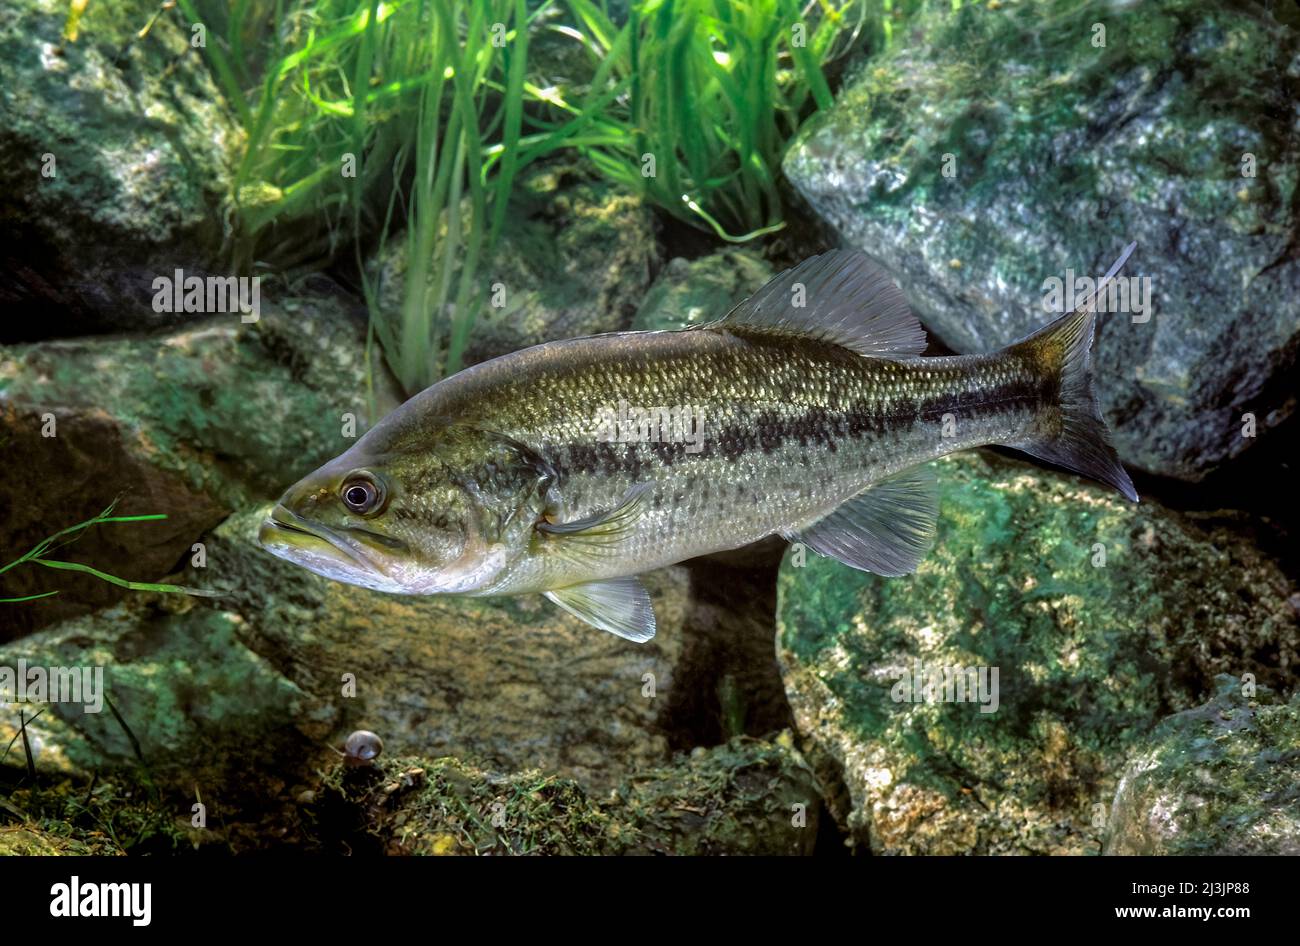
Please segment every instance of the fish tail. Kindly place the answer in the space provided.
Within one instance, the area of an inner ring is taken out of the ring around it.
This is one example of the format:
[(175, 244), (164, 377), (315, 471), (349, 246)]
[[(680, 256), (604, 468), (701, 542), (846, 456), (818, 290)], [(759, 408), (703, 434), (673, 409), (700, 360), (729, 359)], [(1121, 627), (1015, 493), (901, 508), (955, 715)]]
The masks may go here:
[(1028, 356), (1042, 372), (1056, 380), (1057, 400), (1045, 408), (1030, 437), (1006, 445), (1112, 486), (1131, 501), (1138, 502), (1138, 495), (1112, 444), (1109, 430), (1100, 412), (1093, 388), (1091, 350), (1095, 334), (1096, 300), (1130, 255), (1136, 244), (1130, 244), (1088, 298), (1075, 310), (1012, 346), (1010, 351)]

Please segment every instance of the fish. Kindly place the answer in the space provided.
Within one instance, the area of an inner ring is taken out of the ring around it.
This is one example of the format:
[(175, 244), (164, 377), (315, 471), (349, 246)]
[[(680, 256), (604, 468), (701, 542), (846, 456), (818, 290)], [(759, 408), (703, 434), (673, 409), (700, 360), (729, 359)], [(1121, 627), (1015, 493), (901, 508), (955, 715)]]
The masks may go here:
[(329, 579), (395, 594), (486, 596), (540, 594), (590, 625), (635, 642), (649, 641), (657, 630), (650, 596), (640, 576), (658, 568), (777, 535), (856, 569), (891, 578), (913, 573), (935, 543), (939, 505), (932, 460), (962, 450), (1001, 444), (1106, 484), (1136, 503), (1138, 496), (1118, 457), (1092, 388), (1096, 301), (1133, 252), (1132, 243), (1079, 307), (1036, 332), (994, 353), (923, 357), (927, 336), (890, 275), (859, 250), (831, 250), (785, 270), (718, 320), (678, 330), (622, 332), (549, 342), (471, 366), (427, 388), (375, 424), (347, 450), (287, 489), (259, 529), (263, 548)]

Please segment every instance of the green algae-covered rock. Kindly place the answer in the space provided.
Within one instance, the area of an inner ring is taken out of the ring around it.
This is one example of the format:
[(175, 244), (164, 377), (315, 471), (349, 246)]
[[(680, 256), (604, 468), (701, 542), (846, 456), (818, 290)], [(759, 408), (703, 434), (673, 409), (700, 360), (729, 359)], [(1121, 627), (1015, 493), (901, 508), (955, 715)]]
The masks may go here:
[[(157, 770), (204, 772), (278, 752), (301, 756), (305, 746), (340, 743), (347, 733), (360, 727), (378, 733), (391, 753), (470, 755), (504, 771), (536, 766), (605, 791), (631, 771), (661, 763), (671, 754), (659, 721), (675, 694), (677, 664), (683, 656), (689, 580), (683, 567), (664, 569), (647, 576), (660, 628), (652, 643), (636, 644), (592, 628), (537, 596), (486, 599), (394, 596), (329, 581), (271, 555), (255, 543), (265, 506), (232, 516), (204, 538), (205, 566), (186, 565), (172, 580), (219, 591), (215, 598), (141, 594), (91, 615), (76, 617), (0, 647), (0, 665), (103, 667), (107, 695), (125, 719), (146, 761)], [(42, 770), (76, 773), (135, 764), (132, 739), (109, 710), (88, 716), (74, 705), (52, 705), (29, 728)], [(36, 707), (2, 704), (0, 736), (6, 743), (18, 731), (18, 710)], [(11, 752), (6, 765), (22, 765), (21, 756)], [(294, 763), (272, 759), (271, 772)]]
[(869, 61), (823, 120), (811, 124), (789, 150), (784, 167), (792, 183), (847, 240), (882, 261), (898, 278), (922, 321), (955, 351), (992, 350), (1043, 326), (1046, 279), (1102, 274), (1130, 240), (1138, 243), (1127, 274), (1150, 279), (1151, 312), (1106, 315), (1100, 320), (1096, 356), (1100, 400), (1124, 460), (1144, 469), (1193, 481), (1258, 441), (1242, 436), (1243, 414), (1253, 413), (1263, 438), (1295, 409), (1292, 373), (1300, 334), (1300, 262), (1292, 251), (1300, 156), (1294, 104), (1300, 97), (1300, 14), (1294, 5), (1171, 0), (1160, 4), (1053, 0), (1040, 3), (934, 5), (910, 22), (891, 50)]
[[(238, 315), (203, 317), (165, 334), (51, 341), (0, 348), (0, 437), (6, 462), (25, 475), (0, 481), (0, 535), (13, 558), (58, 530), (93, 517), (118, 498), (118, 515), (166, 513), (167, 521), (101, 527), (79, 539), (69, 556), (131, 580), (155, 581), (192, 554), (192, 544), (228, 512), (248, 502), (276, 497), (287, 485), (350, 446), (368, 427), (364, 316), (342, 295), (323, 293), (267, 301), (257, 323), (243, 323)], [(11, 610), (0, 629), (0, 640), (122, 597), (122, 590), (79, 574), (23, 566), (0, 578), (0, 598), (60, 589), (60, 595)], [(372, 384), (380, 414), (398, 400), (379, 358)]]
[(587, 787), (608, 788), (627, 771), (667, 759), (670, 749), (658, 721), (675, 689), (677, 666), (685, 650), (683, 628), (689, 601), (689, 577), (679, 565), (647, 575), (659, 628), (654, 640), (640, 645), (597, 630), (537, 596), (483, 598), (391, 595), (330, 581), (269, 554), (255, 543), (265, 507), (234, 515), (211, 534), (205, 575), (187, 574), (184, 580), (230, 591), (223, 604), (241, 615), (250, 645), (311, 697), (310, 716), (298, 723), (316, 738), (336, 742), (355, 728), (377, 732), (390, 753), (469, 756), (503, 770), (534, 767), (578, 779)]
[[(654, 216), (641, 201), (575, 165), (552, 161), (528, 169), (517, 181), (510, 197), (509, 221), (493, 254), (485, 261), (478, 275), (485, 294), (500, 293), (501, 306), (485, 305), (479, 311), (464, 360), (467, 365), (548, 341), (628, 329), (658, 261)], [(383, 311), (400, 310), (408, 251), (405, 239), (399, 236), (369, 263), (378, 283), (378, 304)]]
[[(273, 664), (250, 648), (243, 619), (233, 611), (155, 595), (133, 598), (94, 614), (74, 618), (0, 647), (0, 667), (89, 668), (94, 690), (103, 698), (85, 706), (74, 702), (16, 703), (11, 692), (0, 705), (0, 739), (6, 746), (18, 732), (21, 710), (29, 720), (38, 709), (42, 713), (26, 726), (38, 774), (87, 775), (100, 769), (129, 768), (141, 761), (158, 773), (180, 770), (184, 777), (212, 777), (226, 771), (234, 758), (243, 767), (259, 759), (270, 764), (275, 748), (286, 744), (285, 729), (311, 708), (297, 687)], [(22, 766), (22, 753), (11, 752), (4, 764)]]
[(65, 837), (47, 831), (36, 825), (21, 824), (0, 826), (0, 856), (69, 856), (109, 853), (75, 838)]
[[(326, 776), (326, 790), (320, 801), (323, 821), (354, 826), (356, 836), (389, 854), (476, 855), (579, 854), (794, 855), (811, 853), (816, 838), (819, 803), (816, 785), (787, 733), (771, 742), (742, 738), (639, 773), (606, 798), (598, 798), (570, 779), (531, 770), (501, 774), (457, 758), (402, 757), (384, 761), (372, 769), (349, 769), (340, 765)], [(353, 818), (340, 815), (340, 807), (355, 811)]]
[[(913, 576), (884, 580), (808, 553), (802, 568), (792, 549), (779, 573), (778, 654), (797, 725), (826, 785), (842, 770), (845, 795), (832, 798), (833, 808), (858, 839), (877, 851), (909, 853), (994, 852), (1097, 853), (1105, 811), (1126, 756), (1165, 714), (1204, 701), (1216, 673), (1255, 674), (1259, 682), (1278, 685), (1295, 672), (1297, 625), (1287, 579), (1250, 547), (1222, 536), (1212, 537), (1154, 503), (1130, 504), (1101, 487), (989, 455), (962, 454), (939, 463), (941, 502), (937, 545)], [(927, 701), (925, 670), (988, 670), (968, 682), (990, 684), (997, 669), (997, 698), (983, 703)]]
[(81, 16), (76, 40), (63, 36), (71, 5), (65, 0), (7, 0), (0, 15), (0, 60), (4, 68), (0, 99), (0, 215), (5, 221), (5, 264), (0, 279), (0, 340), (27, 339), (156, 326), (179, 318), (154, 312), (152, 279), (180, 267), (195, 275), (216, 265), (224, 235), (223, 210), (242, 136), (178, 15), (153, 0), (92, 1)]
[(1211, 702), (1167, 718), (1142, 744), (1125, 769), (1110, 812), (1105, 853), (1116, 855), (1211, 854), (1300, 855), (1300, 695), (1285, 704), (1261, 686), (1249, 697), (1250, 687), (1237, 678), (1224, 675), (1217, 680), (1219, 690)]
[(718, 319), (738, 303), (761, 287), (772, 276), (772, 267), (754, 251), (737, 248), (726, 248), (718, 252), (692, 261), (677, 257), (671, 260), (648, 290), (631, 327), (637, 330), (673, 330)]

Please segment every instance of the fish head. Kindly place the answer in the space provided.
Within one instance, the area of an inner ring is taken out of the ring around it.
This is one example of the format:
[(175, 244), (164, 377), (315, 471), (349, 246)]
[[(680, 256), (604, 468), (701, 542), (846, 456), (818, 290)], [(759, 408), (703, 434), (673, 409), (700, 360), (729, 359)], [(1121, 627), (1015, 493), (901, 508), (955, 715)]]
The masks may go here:
[(410, 430), (408, 425), (378, 425), (349, 450), (290, 487), (261, 526), (259, 540), (270, 552), (326, 577), (380, 591), (405, 594), (470, 593), (488, 588), (524, 555), (544, 508), (547, 471), (533, 452), (506, 437), (467, 425), (441, 423)]

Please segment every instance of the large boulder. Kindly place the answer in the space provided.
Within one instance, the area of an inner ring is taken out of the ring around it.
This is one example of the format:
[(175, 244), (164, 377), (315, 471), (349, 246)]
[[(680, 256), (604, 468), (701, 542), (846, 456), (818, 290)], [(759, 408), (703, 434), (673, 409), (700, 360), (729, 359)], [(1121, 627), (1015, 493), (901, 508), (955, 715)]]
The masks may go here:
[[(277, 496), (287, 485), (345, 449), (369, 426), (364, 315), (348, 297), (321, 289), (311, 294), (268, 301), (258, 322), (244, 324), (238, 315), (204, 317), (161, 334), (59, 340), (0, 348), (0, 439), (10, 468), (24, 472), (0, 482), (0, 535), (15, 557), (54, 532), (95, 516), (117, 499), (119, 515), (165, 513), (167, 521), (101, 526), (81, 538), (64, 554), (131, 580), (152, 581), (176, 568), (201, 534), (237, 507)], [(80, 575), (23, 565), (0, 577), (0, 598), (60, 590), (58, 597), (7, 607), (0, 640), (121, 598), (121, 589)], [(379, 359), (370, 376), (379, 416), (399, 400)]]
[[(808, 553), (802, 567), (796, 549), (786, 556), (778, 582), (778, 654), (795, 718), (840, 819), (860, 842), (881, 853), (1097, 853), (1106, 809), (1128, 754), (1167, 712), (1193, 707), (1208, 697), (1215, 674), (1255, 674), (1261, 684), (1280, 686), (1296, 672), (1298, 629), (1291, 585), (1278, 568), (1245, 543), (1226, 534), (1211, 535), (1155, 503), (1130, 504), (1101, 487), (991, 455), (961, 454), (940, 463), (941, 500), (937, 545), (913, 576), (886, 580)], [(954, 702), (957, 669), (985, 674), (967, 682), (966, 702)], [(949, 689), (927, 690), (933, 671), (954, 673)]]
[(1169, 717), (1143, 742), (1124, 770), (1110, 813), (1104, 853), (1114, 855), (1300, 855), (1300, 694), (1286, 704), (1266, 689), (1227, 675), (1218, 678), (1216, 696), (1208, 703)]
[[(1101, 275), (1128, 241), (1138, 242), (1127, 273), (1150, 281), (1152, 311), (1107, 314), (1100, 320), (1096, 357), (1100, 401), (1124, 460), (1152, 472), (1196, 481), (1283, 422), (1295, 410), (1294, 371), (1300, 332), (1300, 261), (1294, 252), (1300, 145), (1293, 105), (1300, 96), (1300, 15), (1293, 5), (1237, 4), (1176, 0), (1158, 5), (1056, 0), (1044, 3), (966, 4), (956, 13), (935, 5), (909, 22), (905, 37), (866, 64), (823, 120), (812, 122), (788, 151), (784, 171), (810, 204), (850, 242), (878, 259), (897, 275), (920, 318), (954, 351), (985, 353), (1045, 325), (1046, 279)], [(1254, 414), (1258, 437), (1243, 436), (1243, 414)]]
[[(687, 611), (688, 576), (679, 566), (648, 575), (660, 630), (652, 643), (636, 644), (594, 629), (538, 597), (482, 599), (392, 596), (326, 580), (264, 551), (255, 542), (265, 510), (261, 507), (230, 517), (205, 539), (206, 567), (187, 567), (175, 578), (221, 592), (215, 599), (144, 594), (95, 614), (78, 617), (0, 647), (0, 666), (104, 667), (107, 695), (120, 713), (85, 714), (78, 705), (55, 704), (29, 727), (49, 771), (80, 772), (131, 764), (140, 756), (159, 770), (221, 772), (258, 755), (340, 743), (348, 731), (364, 728), (378, 733), (392, 753), (472, 756), (500, 769), (542, 768), (604, 791), (627, 773), (666, 760), (671, 748), (658, 720), (674, 691)], [(17, 706), (0, 716), (0, 739), (11, 739), (18, 724)]]
[(0, 213), (7, 231), (0, 274), (0, 342), (158, 326), (178, 317), (153, 311), (153, 280), (180, 268), (195, 276), (218, 270), (225, 229), (225, 209), (242, 134), (174, 10), (159, 11), (157, 0), (120, 0), (86, 5), (75, 41), (64, 36), (70, 5), (62, 0), (11, 0), (0, 13), (0, 59), (6, 66), (0, 101)]

